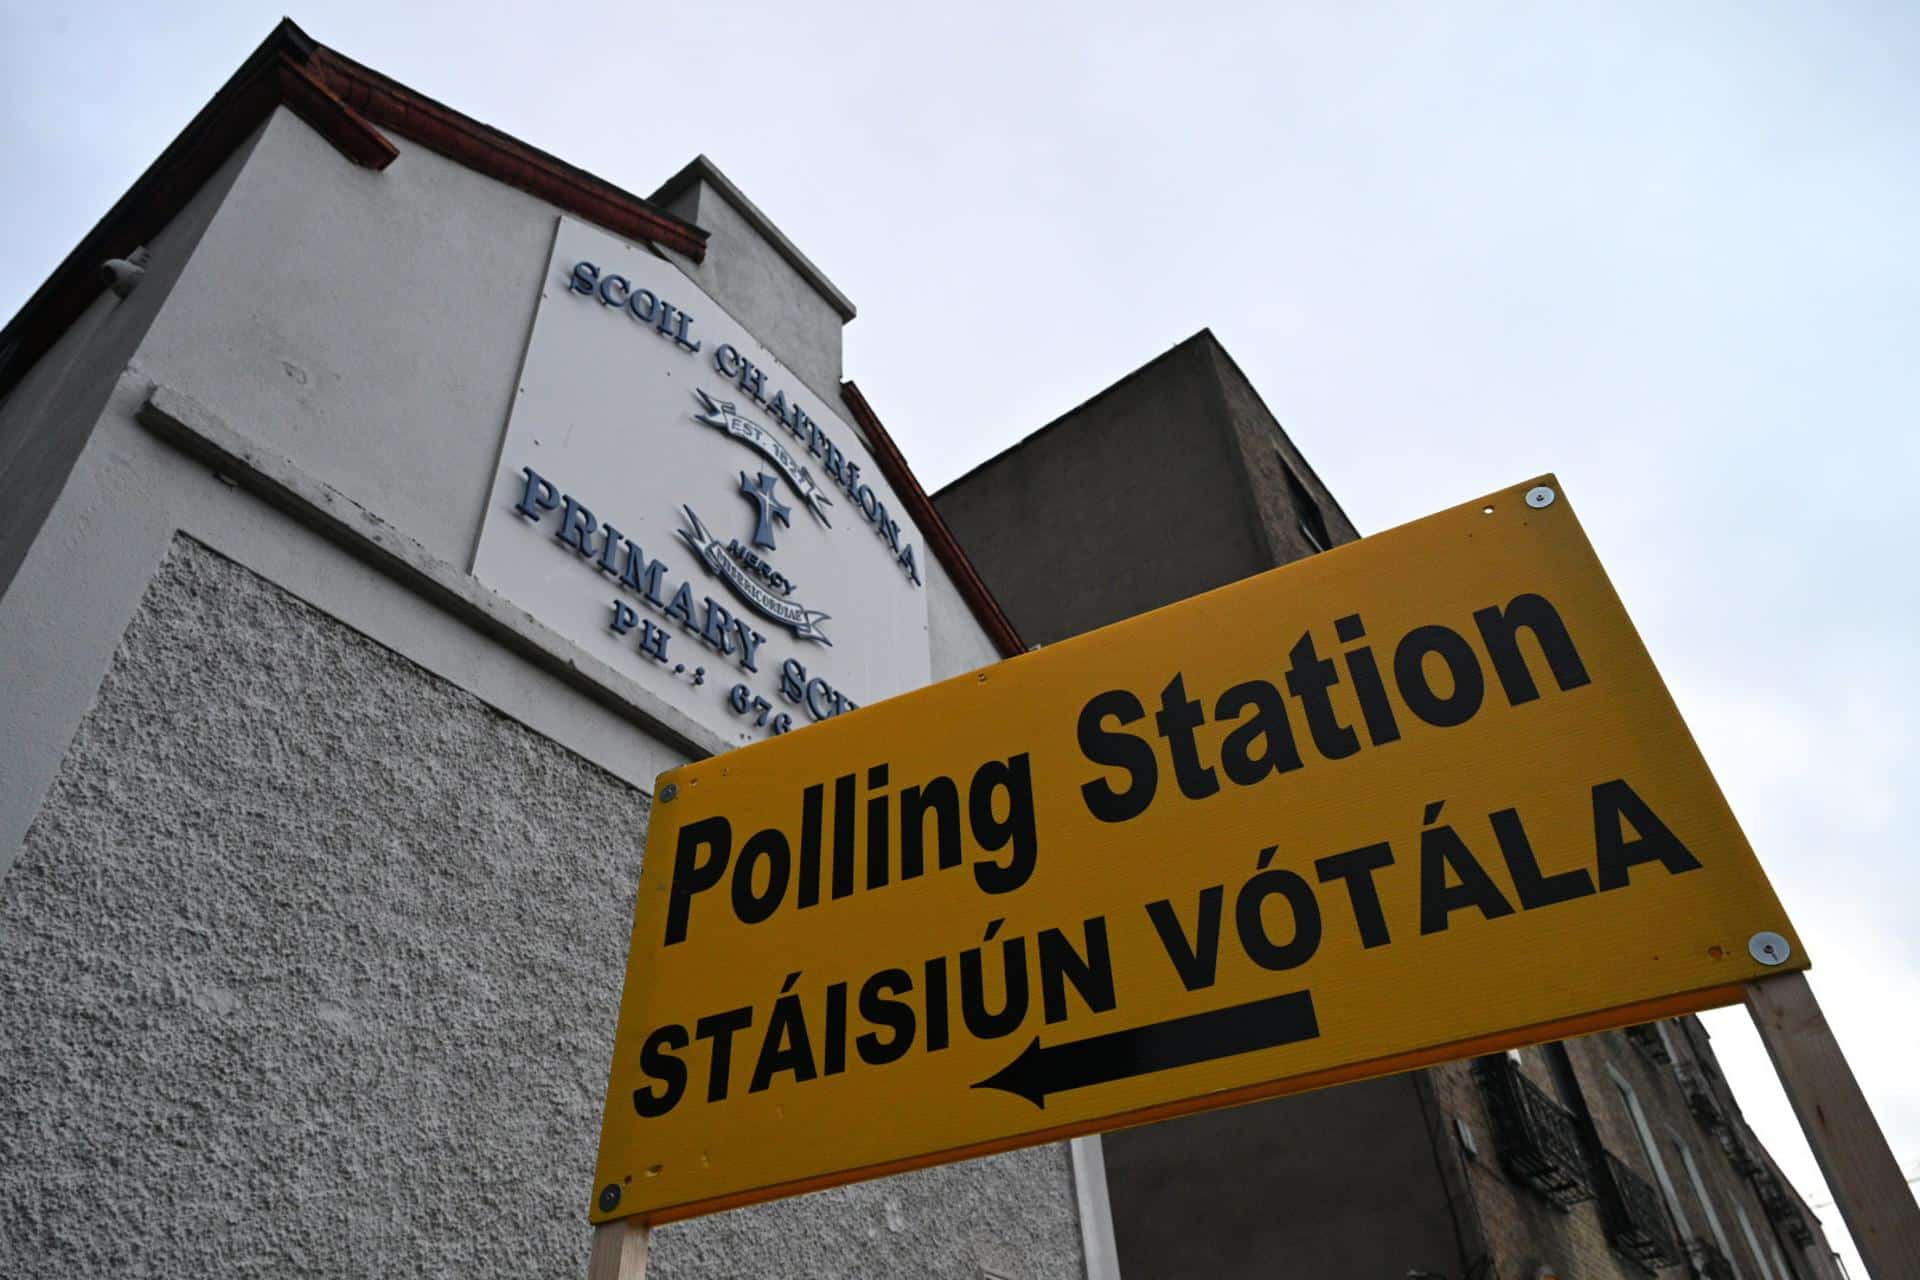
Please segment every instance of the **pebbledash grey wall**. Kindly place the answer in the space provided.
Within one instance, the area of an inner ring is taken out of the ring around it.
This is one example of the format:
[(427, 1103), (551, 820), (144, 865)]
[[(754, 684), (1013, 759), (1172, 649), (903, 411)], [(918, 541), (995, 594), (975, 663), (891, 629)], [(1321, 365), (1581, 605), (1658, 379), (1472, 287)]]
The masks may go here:
[[(6, 482), (56, 493), (0, 604), (0, 718), (9, 746), (0, 768), (0, 1277), (112, 1274), (577, 1276), (584, 1273), (592, 1162), (653, 776), (695, 750), (638, 684), (601, 668), (466, 577), (555, 210), (409, 145), (383, 175), (357, 169), (281, 110), (196, 212), (190, 258), (105, 308), (143, 306), (138, 349), (71, 352), (99, 366), (95, 419), (26, 422), (82, 440), (68, 470), (16, 468)], [(650, 1275), (1075, 1277), (1088, 1272), (1081, 1202), (1105, 1206), (1096, 1144), (1057, 1144), (663, 1227)], [(944, 575), (926, 565), (936, 679), (993, 660), (993, 649)]]
[[(0, 1102), (0, 1266), (6, 1274), (581, 1276), (595, 1136), (649, 804), (645, 794), (183, 535), (147, 590), (10, 877), (0, 908), (0, 1042), (9, 1045)], [(1065, 1147), (1051, 1146), (661, 1229), (649, 1274), (675, 1276), (1074, 1275), (1081, 1259)]]

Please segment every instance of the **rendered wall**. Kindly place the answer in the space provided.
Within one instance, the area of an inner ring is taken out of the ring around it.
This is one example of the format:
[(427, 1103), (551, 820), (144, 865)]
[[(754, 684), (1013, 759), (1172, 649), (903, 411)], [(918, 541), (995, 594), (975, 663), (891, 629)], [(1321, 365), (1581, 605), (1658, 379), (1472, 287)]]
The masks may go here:
[[(468, 564), (553, 226), (553, 210), (409, 145), (385, 175), (356, 169), (283, 111), (201, 205), (207, 228), (181, 272), (152, 273), (133, 298), (159, 312), (139, 349), (93, 360), (73, 387), (98, 411), (73, 429), (74, 460), (0, 599), (0, 724), (9, 736), (0, 782), (0, 1275), (582, 1275), (588, 1238), (585, 1210), (651, 778), (686, 756), (654, 733), (636, 695), (600, 696), (520, 655), (374, 565), (370, 544), (415, 538), (440, 574), (461, 577)], [(661, 1230), (652, 1275), (1075, 1277), (1084, 1270), (1072, 1158), (1064, 1144), (853, 1187)], [(208, 418), (327, 501), (339, 527), (297, 522), (250, 471), (187, 455), (135, 422), (156, 384), (208, 407)], [(927, 566), (938, 675), (991, 659), (992, 647), (944, 577)]]
[[(579, 1276), (585, 1268), (584, 1210), (648, 806), (644, 794), (190, 539), (178, 538), (144, 598), (0, 897), (0, 1273), (14, 1274)], [(650, 1275), (803, 1276), (1069, 1276), (1080, 1272), (1078, 1225), (1065, 1147), (1051, 1146), (662, 1229)]]
[[(106, 289), (0, 403), (0, 596), (4, 595), (68, 476), (119, 375), (144, 337), (258, 140), (258, 133), (244, 143), (151, 243), (145, 277), (125, 300)], [(130, 253), (141, 246), (125, 245), (117, 252)]]
[(929, 553), (922, 568), (928, 605), (931, 678), (934, 682), (1000, 661), (1000, 654), (973, 617), (970, 609), (937, 557)]
[(354, 166), (302, 121), (284, 109), (276, 112), (138, 355), (150, 378), (192, 397), (461, 568), (470, 564), (555, 228), (553, 208), (396, 137), (399, 157), (383, 172)]
[(838, 406), (842, 369), (842, 321), (839, 314), (722, 193), (706, 182), (696, 180), (674, 197), (667, 208), (709, 232), (708, 253), (700, 264), (669, 250), (667, 254), (827, 403)]

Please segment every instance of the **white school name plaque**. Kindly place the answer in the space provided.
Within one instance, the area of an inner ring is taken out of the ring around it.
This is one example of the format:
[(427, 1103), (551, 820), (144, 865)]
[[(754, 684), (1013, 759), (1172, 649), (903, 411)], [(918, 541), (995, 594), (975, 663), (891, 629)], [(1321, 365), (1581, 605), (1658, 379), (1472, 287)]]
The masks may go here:
[(731, 743), (753, 742), (925, 684), (930, 675), (923, 539), (856, 432), (672, 263), (587, 225), (561, 217), (476, 551), (474, 575), (510, 601)]

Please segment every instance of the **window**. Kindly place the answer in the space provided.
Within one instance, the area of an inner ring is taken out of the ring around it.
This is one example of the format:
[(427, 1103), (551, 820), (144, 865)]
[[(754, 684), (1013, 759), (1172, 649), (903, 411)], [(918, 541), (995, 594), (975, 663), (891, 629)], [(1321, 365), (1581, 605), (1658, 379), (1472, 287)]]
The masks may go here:
[(1633, 1089), (1623, 1076), (1609, 1062), (1607, 1070), (1628, 1111), (1635, 1133), (1653, 1171), (1665, 1204), (1683, 1239), (1690, 1234), (1690, 1229), (1643, 1110)]
[(1764, 1280), (1775, 1280), (1770, 1267), (1750, 1222), (1742, 1206), (1736, 1204), (1736, 1215), (1750, 1252)]
[(1280, 465), (1297, 518), (1299, 530), (1316, 552), (1329, 549), (1332, 543), (1320, 506), (1304, 485), (1285, 456), (1276, 445), (1275, 456)]
[[(1632, 1127), (1654, 1175), (1658, 1190), (1657, 1205), (1664, 1205), (1673, 1229), (1677, 1230), (1681, 1247), (1691, 1236), (1691, 1230), (1644, 1112), (1632, 1087), (1610, 1062), (1607, 1071), (1627, 1110)], [(1649, 1205), (1652, 1215), (1657, 1216), (1659, 1208)]]
[(1520, 1069), (1520, 1054), (1510, 1050), (1504, 1055), (1490, 1055), (1476, 1060), (1475, 1071), (1488, 1111), (1499, 1161), (1509, 1176), (1529, 1186), (1561, 1210), (1594, 1197), (1593, 1184), (1583, 1152), (1574, 1115), (1550, 1098)]
[(1733, 1260), (1734, 1255), (1690, 1149), (1679, 1135), (1669, 1130), (1669, 1139), (1679, 1156), (1694, 1190), (1697, 1201), (1704, 1211), (1708, 1225), (1721, 1257), (1736, 1280), (1741, 1280), (1741, 1270)]

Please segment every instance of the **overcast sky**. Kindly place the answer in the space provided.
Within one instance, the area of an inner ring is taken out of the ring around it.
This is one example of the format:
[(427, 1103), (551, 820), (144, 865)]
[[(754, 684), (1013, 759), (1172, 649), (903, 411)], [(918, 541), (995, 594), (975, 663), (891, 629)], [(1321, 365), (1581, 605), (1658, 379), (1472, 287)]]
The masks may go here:
[[(857, 304), (846, 363), (932, 490), (1203, 327), (1212, 327), (1364, 533), (1379, 530), (1548, 470), (1558, 472), (1816, 961), (1813, 982), (1909, 1174), (1920, 1169), (1920, 939), (1916, 939), (1920, 578), (1913, 565), (1920, 395), (1920, 7), (1909, 5), (1153, 5), (768, 5), (441, 6), (382, 2), (295, 11), (312, 36), (454, 107), (643, 194), (700, 151), (709, 154)], [(255, 4), (45, 6), (6, 2), (0, 10), (0, 313), (10, 314), (265, 35), (280, 10)], [(1811, 1201), (1829, 1199), (1742, 1012), (1708, 1017), (1751, 1121)]]

